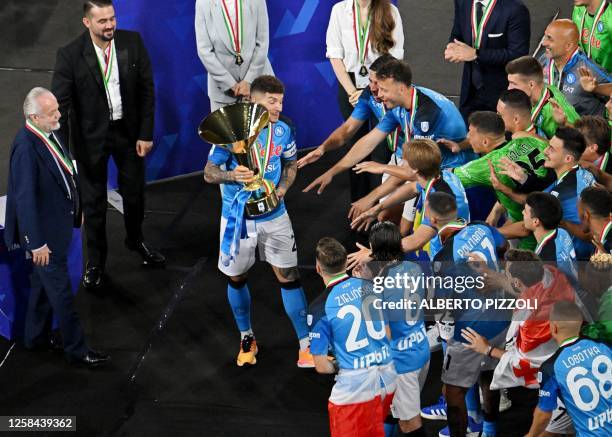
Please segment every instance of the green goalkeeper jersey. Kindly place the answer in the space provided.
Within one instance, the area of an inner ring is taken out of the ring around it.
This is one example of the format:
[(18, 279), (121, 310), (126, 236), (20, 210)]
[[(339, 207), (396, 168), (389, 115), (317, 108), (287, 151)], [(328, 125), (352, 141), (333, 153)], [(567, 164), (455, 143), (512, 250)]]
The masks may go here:
[(554, 110), (552, 105), (549, 100), (554, 99), (559, 105), (565, 114), (568, 123), (573, 124), (578, 121), (580, 117), (573, 106), (568, 102), (566, 98), (560, 90), (554, 86), (548, 86), (543, 89), (543, 92), (537, 104), (532, 108), (532, 123), (535, 128), (537, 135), (551, 139), (556, 132), (559, 126), (555, 120), (553, 114)]
[(591, 59), (610, 73), (612, 70), (612, 9), (607, 0), (603, 0), (594, 15), (588, 14), (586, 6), (574, 6), (572, 14), (572, 19), (578, 28), (580, 35), (580, 47), (587, 55)]
[[(492, 187), (488, 162), (491, 162), (501, 183), (512, 188), (516, 187), (514, 180), (499, 172), (499, 162), (501, 158), (506, 157), (517, 163), (529, 173), (535, 174), (539, 177), (544, 177), (548, 171), (544, 168), (545, 157), (543, 152), (547, 145), (545, 141), (532, 137), (525, 137), (512, 140), (483, 156), (460, 167), (455, 168), (454, 172), (466, 188), (479, 185)], [(496, 196), (498, 200), (506, 209), (510, 218), (515, 222), (523, 220), (522, 211), (524, 207), (500, 192), (496, 190)]]

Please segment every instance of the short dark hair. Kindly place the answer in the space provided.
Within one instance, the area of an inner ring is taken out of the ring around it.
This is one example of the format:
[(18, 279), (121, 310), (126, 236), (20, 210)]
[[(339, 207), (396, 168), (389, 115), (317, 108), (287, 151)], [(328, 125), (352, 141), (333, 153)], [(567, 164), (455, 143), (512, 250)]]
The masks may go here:
[(398, 60), (390, 54), (387, 53), (380, 56), (371, 64), (369, 69), (374, 72), (377, 73), (380, 68), (387, 63), (391, 61)]
[(585, 115), (578, 120), (574, 125), (574, 128), (579, 130), (583, 135), (587, 143), (593, 144), (597, 144), (597, 155), (604, 155), (610, 148), (610, 141), (611, 133), (610, 126), (607, 120), (600, 116)]
[(89, 15), (90, 12), (92, 8), (96, 7), (100, 8), (104, 7), (113, 6), (112, 0), (88, 0), (83, 3), (83, 11), (85, 16)]
[(543, 69), (540, 63), (533, 57), (526, 55), (513, 60), (507, 63), (505, 69), (507, 74), (518, 74), (539, 82), (543, 82)]
[(505, 132), (505, 125), (502, 117), (495, 112), (489, 111), (476, 111), (470, 115), (468, 121), (470, 125), (477, 129), (480, 133), (497, 136), (502, 136)]
[(583, 134), (577, 129), (564, 127), (559, 127), (554, 135), (563, 142), (563, 147), (566, 152), (573, 157), (577, 161), (579, 161), (586, 148), (586, 142)]
[(561, 204), (558, 198), (549, 193), (541, 192), (531, 192), (526, 199), (526, 204), (530, 206), (532, 212), (532, 216), (539, 219), (545, 229), (550, 230), (556, 229), (559, 225), (563, 216)]
[(284, 94), (285, 90), (283, 83), (279, 79), (274, 76), (270, 75), (262, 75), (253, 80), (250, 88), (252, 93), (254, 92), (258, 92), (274, 94)]
[(401, 243), (402, 237), (398, 226), (389, 221), (376, 223), (370, 230), (369, 235), (369, 241), (374, 261), (398, 261), (403, 260), (404, 256)]
[(427, 203), (428, 207), (432, 212), (438, 216), (446, 218), (454, 214), (456, 217), (457, 211), (457, 206), (455, 197), (443, 191), (434, 192), (429, 195), (427, 199)]
[(527, 94), (523, 91), (518, 89), (513, 89), (511, 90), (505, 90), (500, 94), (499, 100), (512, 110), (521, 112), (526, 114), (531, 112), (532, 106), (531, 101)]
[(390, 78), (395, 81), (400, 82), (408, 86), (412, 86), (412, 72), (410, 66), (406, 62), (395, 59), (387, 62), (380, 67), (377, 73), (377, 77), (384, 80)]
[(605, 188), (595, 186), (591, 186), (584, 189), (580, 194), (580, 199), (584, 206), (594, 215), (603, 218), (608, 218), (612, 210), (612, 194)]
[(540, 258), (533, 252), (528, 250), (510, 249), (505, 253), (505, 260), (511, 263), (508, 267), (508, 271), (512, 277), (519, 279), (525, 286), (530, 287), (538, 283), (543, 279), (544, 273), (544, 266)]
[(325, 273), (330, 274), (339, 273), (345, 270), (347, 259), (347, 252), (343, 245), (335, 239), (330, 237), (323, 237), (318, 242), (316, 248), (316, 258), (321, 268)]

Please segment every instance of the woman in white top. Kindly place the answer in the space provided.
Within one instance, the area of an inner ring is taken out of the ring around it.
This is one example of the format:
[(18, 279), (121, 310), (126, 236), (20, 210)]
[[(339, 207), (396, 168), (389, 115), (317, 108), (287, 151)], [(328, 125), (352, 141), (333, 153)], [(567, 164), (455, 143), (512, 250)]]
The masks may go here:
[[(388, 53), (398, 59), (403, 59), (403, 49), (404, 39), (402, 23), (398, 9), (388, 0), (344, 0), (335, 4), (332, 10), (326, 36), (327, 58), (329, 58), (339, 83), (338, 102), (343, 118), (348, 119), (363, 90), (369, 83), (369, 66), (382, 54)], [(367, 194), (377, 184), (367, 175), (357, 175), (351, 172), (351, 200), (355, 201)], [(348, 142), (350, 146), (368, 131), (366, 125)], [(385, 163), (389, 160), (383, 146), (381, 161)], [(373, 153), (376, 155), (380, 147)]]

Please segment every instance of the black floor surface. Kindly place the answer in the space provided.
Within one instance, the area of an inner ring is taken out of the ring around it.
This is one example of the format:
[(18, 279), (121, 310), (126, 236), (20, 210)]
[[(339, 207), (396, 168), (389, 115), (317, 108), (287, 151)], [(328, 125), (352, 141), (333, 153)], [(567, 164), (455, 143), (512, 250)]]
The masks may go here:
[[(91, 346), (107, 351), (113, 356), (110, 365), (95, 371), (70, 367), (60, 355), (28, 352), (17, 343), (0, 369), (0, 415), (76, 415), (77, 435), (160, 436), (328, 436), (326, 405), (333, 379), (295, 366), (298, 346), (291, 324), (284, 312), (277, 282), (267, 264), (257, 263), (250, 272), (249, 283), (252, 295), (252, 323), (261, 349), (255, 368), (238, 368), (235, 364), (239, 338), (226, 297), (226, 280), (216, 268), (220, 203), (218, 187), (203, 184), (201, 175), (150, 185), (147, 192), (147, 215), (145, 230), (150, 242), (162, 249), (169, 261), (166, 270), (147, 270), (140, 267), (138, 258), (123, 247), (124, 232), (121, 215), (112, 209), (107, 213), (110, 254), (105, 288), (94, 294), (81, 289), (75, 301)], [(342, 174), (321, 196), (301, 193), (301, 189), (337, 157), (332, 155), (301, 172), (286, 201), (296, 234), (302, 278), (309, 302), (323, 289), (314, 269), (314, 245), (321, 236), (333, 236), (348, 244), (354, 244), (347, 227), (348, 177)], [(515, 406), (502, 416), (501, 436), (523, 435), (529, 426), (531, 415), (525, 392), (512, 393)], [(439, 397), (441, 355), (433, 355), (428, 381), (422, 396), (423, 404), (431, 403)], [(0, 338), (0, 362), (13, 344)], [(443, 422), (427, 422), (429, 436), (436, 435)], [(170, 227), (177, 214), (189, 202), (189, 209), (183, 220)], [(141, 351), (151, 337), (153, 345), (140, 362)], [(174, 301), (178, 303), (170, 315), (168, 305)], [(129, 378), (139, 361), (135, 378)]]

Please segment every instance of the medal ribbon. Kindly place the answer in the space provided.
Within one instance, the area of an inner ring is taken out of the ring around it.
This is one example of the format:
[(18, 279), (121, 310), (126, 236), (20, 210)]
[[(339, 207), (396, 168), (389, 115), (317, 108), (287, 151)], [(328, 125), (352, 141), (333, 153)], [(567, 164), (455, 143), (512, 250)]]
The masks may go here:
[[(399, 134), (399, 128), (396, 128), (391, 134), (387, 135), (386, 139), (388, 144), (389, 149), (395, 154), (397, 150)], [(383, 103), (382, 108), (383, 116), (387, 113), (386, 109)]]
[(473, 48), (479, 49), (481, 42), (483, 34), (484, 29), (491, 16), (492, 12), (497, 0), (491, 0), (488, 5), (485, 7), (481, 21), (478, 24), (477, 19), (476, 2), (473, 2), (472, 7), (471, 22), (472, 38), (473, 44)]
[(576, 170), (578, 167), (578, 165), (576, 165), (563, 173), (558, 179), (556, 183), (556, 186), (558, 186), (569, 173)]
[[(589, 35), (589, 39), (586, 50), (587, 52), (587, 56), (591, 59), (591, 53), (592, 43), (594, 40), (594, 33), (596, 29), (598, 23), (606, 9), (607, 5), (607, 0), (601, 0), (600, 5), (595, 15), (594, 19)], [(582, 41), (582, 35), (584, 28), (585, 19), (588, 13), (585, 7), (585, 11), (581, 21), (580, 30), (580, 41)]]
[(28, 119), (26, 122), (26, 128), (38, 137), (46, 146), (50, 152), (58, 161), (67, 172), (72, 176), (74, 176), (74, 168), (72, 162), (65, 156), (63, 152), (59, 150), (58, 145), (57, 145), (47, 137), (47, 135), (37, 127)]
[(233, 48), (236, 56), (240, 56), (243, 36), (243, 11), (242, 0), (235, 0), (235, 27), (232, 23), (226, 3), (226, 0), (221, 0), (224, 22)]
[(557, 231), (558, 230), (554, 229), (544, 236), (544, 237), (540, 243), (538, 243), (536, 248), (535, 249), (535, 255), (539, 255), (542, 249), (551, 239), (555, 238), (555, 236)]
[(104, 51), (106, 57), (106, 61), (105, 66), (103, 66), (98, 56), (98, 62), (103, 78), (104, 85), (106, 89), (108, 89), (108, 85), (112, 71), (112, 66), (115, 50), (114, 40), (112, 40), (108, 46)]
[(529, 131), (535, 128), (535, 122), (543, 108), (550, 98), (550, 91), (546, 88), (545, 88), (540, 99), (536, 105), (532, 110), (531, 117), (531, 123), (527, 129)]
[(612, 228), (612, 221), (609, 221), (604, 227), (601, 234), (599, 242), (603, 245), (605, 243), (607, 236)]
[(364, 27), (361, 21), (360, 8), (358, 0), (354, 0), (353, 5), (353, 23), (354, 35), (359, 57), (359, 62), (363, 67), (365, 64), (365, 58), (367, 57), (371, 20), (371, 13), (368, 14), (367, 20)]
[(439, 236), (446, 232), (450, 230), (451, 231), (458, 231), (466, 227), (468, 223), (464, 220), (460, 219), (461, 220), (452, 221), (449, 223), (443, 226), (438, 232)]
[(599, 169), (603, 171), (604, 171), (607, 165), (609, 158), (609, 152), (606, 152), (600, 159), (599, 165)]
[(411, 104), (409, 124), (408, 121), (407, 123), (404, 114), (404, 124), (405, 124), (404, 128), (406, 136), (406, 143), (412, 139), (412, 134), (414, 130), (414, 123), (416, 116), (418, 101), (417, 89), (413, 85), (411, 93)]
[(426, 185), (424, 192), (423, 201), (423, 210), (421, 216), (424, 217), (425, 215), (425, 204), (432, 189), (434, 184), (440, 179), (440, 177), (436, 177), (436, 178), (431, 179)]
[(345, 273), (341, 273), (331, 278), (330, 279), (326, 284), (326, 288), (332, 287), (346, 279), (349, 278), (349, 275)]
[[(556, 84), (555, 81), (555, 73), (557, 70), (554, 60), (551, 58), (549, 62), (547, 74), (548, 82), (551, 85), (553, 85), (560, 89), (561, 88), (561, 84), (563, 71), (558, 71), (559, 76)], [(566, 67), (570, 63), (572, 59), (576, 56), (580, 49), (578, 46), (573, 53), (567, 58)]]

